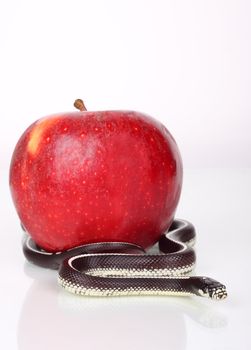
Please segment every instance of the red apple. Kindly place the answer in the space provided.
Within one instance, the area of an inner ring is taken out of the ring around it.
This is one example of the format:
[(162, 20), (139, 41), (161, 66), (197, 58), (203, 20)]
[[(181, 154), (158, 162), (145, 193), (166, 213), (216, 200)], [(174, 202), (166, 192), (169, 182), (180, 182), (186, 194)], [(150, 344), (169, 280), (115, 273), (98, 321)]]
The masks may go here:
[(125, 241), (135, 243), (146, 248), (155, 243), (172, 222), (181, 191), (182, 175), (182, 162), (177, 146), (173, 138), (164, 126), (153, 118), (138, 112), (128, 111), (78, 111), (80, 112), (62, 113), (43, 118), (32, 124), (24, 133), (19, 140), (14, 151), (10, 168), (10, 187), (14, 203), (21, 222), (37, 244), (47, 251), (62, 251), (85, 243), (105, 241)]

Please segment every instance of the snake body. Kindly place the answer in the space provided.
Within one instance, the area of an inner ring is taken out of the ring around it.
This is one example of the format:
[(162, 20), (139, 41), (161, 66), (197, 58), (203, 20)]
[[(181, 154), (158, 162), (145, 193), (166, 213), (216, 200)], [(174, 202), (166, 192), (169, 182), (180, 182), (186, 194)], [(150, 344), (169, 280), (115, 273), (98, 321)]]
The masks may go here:
[(79, 295), (98, 296), (147, 295), (165, 295), (184, 296), (193, 295), (204, 296), (214, 299), (223, 299), (227, 297), (226, 287), (219, 282), (207, 277), (186, 275), (194, 269), (196, 259), (193, 247), (195, 239), (195, 230), (193, 225), (187, 221), (175, 219), (167, 233), (161, 236), (159, 243), (159, 254), (148, 254), (140, 247), (134, 244), (119, 242), (106, 242), (87, 244), (63, 252), (51, 253), (45, 251), (38, 247), (30, 237), (26, 234), (23, 243), (23, 252), (29, 261), (37, 265), (58, 270), (58, 280), (60, 285), (68, 291)]

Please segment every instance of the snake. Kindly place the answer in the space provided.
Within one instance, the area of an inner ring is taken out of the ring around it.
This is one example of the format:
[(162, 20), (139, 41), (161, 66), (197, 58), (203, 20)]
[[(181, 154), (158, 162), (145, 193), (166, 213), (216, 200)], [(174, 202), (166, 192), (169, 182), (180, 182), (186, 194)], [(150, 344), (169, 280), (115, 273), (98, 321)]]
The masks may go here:
[(23, 240), (23, 253), (29, 262), (42, 267), (58, 270), (58, 282), (66, 291), (83, 296), (128, 296), (133, 295), (184, 296), (199, 296), (217, 300), (225, 299), (227, 295), (226, 286), (214, 279), (208, 277), (191, 275), (196, 263), (196, 257), (194, 246), (196, 235), (195, 228), (189, 221), (181, 219), (174, 219), (169, 229), (160, 238), (158, 242), (158, 253), (145, 251), (142, 247), (132, 243), (122, 242), (109, 242), (89, 243), (64, 251), (51, 253), (40, 248), (21, 225), (25, 232)]

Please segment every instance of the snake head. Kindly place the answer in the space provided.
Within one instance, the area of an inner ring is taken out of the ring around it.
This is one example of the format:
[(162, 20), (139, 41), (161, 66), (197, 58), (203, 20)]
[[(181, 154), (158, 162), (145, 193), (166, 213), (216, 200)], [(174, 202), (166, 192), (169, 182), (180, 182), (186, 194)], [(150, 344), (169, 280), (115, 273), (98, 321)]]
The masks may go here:
[(201, 285), (199, 289), (198, 288), (199, 295), (213, 299), (218, 300), (224, 299), (227, 297), (227, 293), (225, 285), (213, 279), (206, 277), (201, 277)]

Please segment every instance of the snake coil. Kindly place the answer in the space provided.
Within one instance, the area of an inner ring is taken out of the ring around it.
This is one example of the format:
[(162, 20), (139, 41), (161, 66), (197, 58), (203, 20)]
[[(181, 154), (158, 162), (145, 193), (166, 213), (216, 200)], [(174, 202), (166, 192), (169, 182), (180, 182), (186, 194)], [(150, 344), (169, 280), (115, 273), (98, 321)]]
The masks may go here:
[(27, 260), (39, 266), (58, 270), (58, 280), (60, 285), (68, 291), (79, 295), (102, 296), (143, 295), (169, 295), (180, 296), (195, 295), (208, 297), (212, 299), (223, 299), (227, 297), (226, 287), (213, 279), (207, 277), (187, 275), (194, 269), (196, 259), (193, 247), (195, 240), (195, 230), (193, 225), (186, 220), (175, 219), (168, 232), (161, 236), (159, 243), (159, 254), (150, 254), (145, 252), (142, 247), (133, 244), (120, 242), (105, 242), (82, 245), (63, 252), (51, 253), (45, 251), (36, 245), (32, 238), (25, 234), (23, 242), (23, 251)]

